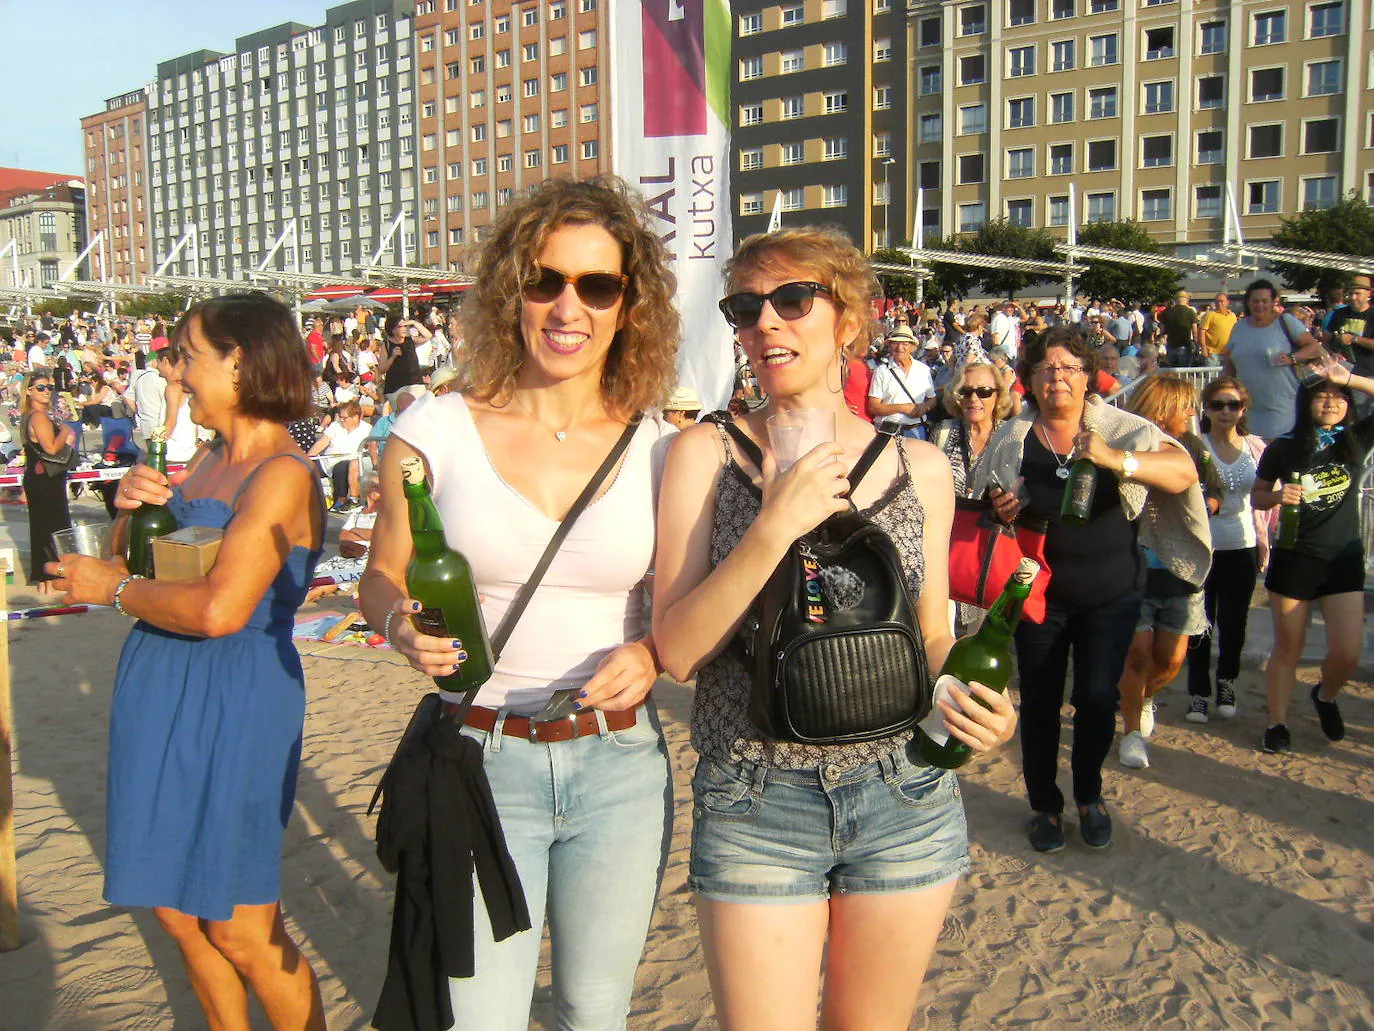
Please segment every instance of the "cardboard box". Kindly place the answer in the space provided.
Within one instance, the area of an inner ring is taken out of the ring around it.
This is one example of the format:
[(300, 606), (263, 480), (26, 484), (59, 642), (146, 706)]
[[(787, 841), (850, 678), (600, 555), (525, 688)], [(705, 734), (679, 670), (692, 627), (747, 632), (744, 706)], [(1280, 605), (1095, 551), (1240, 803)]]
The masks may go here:
[(206, 575), (215, 562), (223, 537), (223, 531), (217, 528), (193, 526), (180, 529), (152, 541), (155, 579), (169, 581), (192, 579)]

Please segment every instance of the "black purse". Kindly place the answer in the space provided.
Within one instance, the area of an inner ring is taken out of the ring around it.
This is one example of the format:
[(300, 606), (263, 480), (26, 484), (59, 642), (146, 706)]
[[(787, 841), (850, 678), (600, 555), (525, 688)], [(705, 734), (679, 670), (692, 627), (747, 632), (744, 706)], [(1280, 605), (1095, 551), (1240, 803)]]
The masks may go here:
[(37, 413), (32, 413), (24, 418), (21, 435), (25, 444), (31, 444), (36, 458), (33, 464), (33, 471), (37, 474), (54, 478), (65, 477), (78, 463), (79, 457), (72, 445), (66, 445), (55, 454), (45, 453), (37, 443), (29, 440), (28, 432), (29, 420)]

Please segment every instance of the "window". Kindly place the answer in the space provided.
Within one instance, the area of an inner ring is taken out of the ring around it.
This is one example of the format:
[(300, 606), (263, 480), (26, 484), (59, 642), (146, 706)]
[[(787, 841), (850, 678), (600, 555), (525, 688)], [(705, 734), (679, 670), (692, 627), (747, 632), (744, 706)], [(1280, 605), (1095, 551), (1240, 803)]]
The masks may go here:
[(1049, 211), (1048, 216), (1048, 226), (1067, 226), (1069, 219), (1069, 198), (1065, 195), (1053, 196), (1048, 198)]
[(472, 142), (477, 143), (485, 141), (487, 137), (487, 125), (479, 123), (471, 126), (471, 138)]
[(986, 205), (980, 202), (959, 205), (959, 233), (971, 233), (976, 232), (986, 224)]
[(1144, 100), (1143, 107), (1143, 113), (1148, 114), (1166, 113), (1174, 111), (1174, 80), (1165, 80), (1160, 82), (1145, 83), (1143, 87)]
[(541, 153), (536, 150), (525, 151), (524, 158), (524, 168), (536, 168), (541, 166)]
[(562, 145), (556, 145), (552, 147), (551, 159), (553, 163), (566, 163), (568, 159), (568, 146), (564, 144)]
[(740, 108), (740, 122), (741, 126), (751, 126), (763, 123), (763, 110), (761, 104), (753, 104), (751, 105), (745, 105)]
[(1253, 17), (1253, 39), (1254, 45), (1264, 45), (1281, 43), (1286, 41), (1286, 10), (1280, 10), (1256, 13)]
[(1250, 79), (1250, 102), (1267, 102), (1285, 99), (1285, 66), (1268, 68), (1252, 69)]
[(1149, 28), (1144, 31), (1144, 48), (1146, 60), (1160, 60), (1175, 57), (1175, 27), (1171, 25)]
[(1334, 153), (1339, 147), (1339, 120), (1335, 118), (1307, 119), (1303, 124), (1303, 154)]
[(884, 182), (877, 182), (873, 184), (873, 203), (877, 206), (883, 206), (890, 204), (890, 183)]
[(959, 58), (959, 86), (975, 86), (981, 82), (986, 82), (988, 77), (987, 60), (982, 54), (970, 54), (969, 56)]
[(1089, 66), (1095, 67), (1118, 64), (1118, 35), (1114, 33), (1089, 36)]
[(825, 114), (843, 113), (848, 109), (847, 91), (827, 91), (823, 96)]
[(1035, 175), (1034, 149), (1029, 147), (1007, 150), (1007, 179), (1031, 178)]
[(847, 186), (842, 184), (824, 185), (822, 193), (822, 206), (827, 208), (843, 206), (847, 204)]
[(959, 125), (959, 133), (964, 134), (982, 133), (987, 131), (986, 107), (982, 104), (960, 106), (959, 111), (960, 120)]
[(797, 165), (804, 163), (804, 145), (799, 142), (791, 142), (781, 144), (781, 164), (786, 165)]
[(1101, 171), (1114, 170), (1117, 166), (1117, 141), (1113, 139), (1089, 141), (1087, 145), (1087, 171)]
[(1220, 164), (1224, 162), (1223, 131), (1219, 129), (1199, 131), (1196, 135), (1196, 161), (1198, 165), (1215, 164)]
[(1008, 0), (1008, 21), (1011, 26), (1031, 24), (1035, 23), (1035, 0)]
[(921, 114), (918, 119), (918, 141), (924, 143), (941, 141), (943, 133), (942, 122), (942, 116), (937, 113)]
[(942, 67), (938, 65), (922, 66), (918, 72), (919, 94), (924, 95), (940, 94), (942, 88)]
[(739, 81), (746, 81), (761, 78), (763, 73), (762, 56), (750, 56), (739, 60)]
[(1199, 24), (1199, 53), (1204, 55), (1225, 53), (1227, 47), (1227, 27), (1225, 21), (1207, 21)]
[(599, 141), (595, 140), (582, 141), (580, 148), (580, 154), (583, 159), (596, 159), (599, 155)]
[(977, 35), (986, 32), (986, 12), (985, 5), (980, 3), (963, 7), (959, 12), (959, 36)]
[(1108, 13), (1119, 10), (1120, 4), (1119, 0), (1089, 0), (1089, 13), (1093, 14)]
[(470, 104), (472, 108), (477, 109), (485, 106), (485, 90), (475, 90), (470, 93)]
[(1027, 198), (1007, 201), (1007, 219), (1013, 225), (1030, 228), (1033, 223), (1033, 202)]
[(885, 110), (890, 109), (892, 101), (892, 88), (889, 86), (875, 86), (873, 94), (873, 110)]
[(1172, 197), (1171, 190), (1167, 188), (1160, 189), (1149, 189), (1141, 191), (1141, 221), (1156, 221), (1167, 220), (1172, 217)]
[(1141, 161), (1142, 167), (1167, 167), (1173, 165), (1173, 137), (1169, 135), (1143, 136), (1141, 143)]
[(1063, 92), (1050, 94), (1051, 106), (1050, 124), (1062, 124), (1074, 121), (1075, 101), (1075, 96), (1073, 92)]
[(985, 156), (981, 153), (962, 154), (958, 158), (958, 183), (962, 185), (983, 183), (985, 179)]
[(1201, 110), (1214, 109), (1223, 107), (1225, 103), (1224, 77), (1220, 75), (1197, 77), (1197, 108)]
[(937, 190), (941, 188), (943, 163), (939, 161), (922, 161), (918, 167), (918, 185), (923, 189)]
[(804, 69), (804, 52), (801, 48), (782, 52), (781, 57), (781, 74), (789, 74), (799, 72)]
[(1109, 118), (1118, 116), (1118, 88), (1114, 86), (1092, 88), (1088, 91), (1089, 107), (1088, 117), (1092, 119)]
[(739, 16), (739, 33), (741, 37), (757, 34), (763, 31), (763, 24), (761, 11)]
[(579, 122), (583, 124), (592, 123), (598, 121), (599, 115), (598, 105), (594, 103), (584, 104), (579, 106)]
[(597, 42), (597, 33), (595, 29), (586, 29), (578, 32), (577, 41), (577, 46), (579, 50), (595, 49)]
[(783, 7), (781, 11), (781, 23), (783, 27), (797, 26), (804, 23), (804, 10), (802, 5), (798, 4)]
[(740, 169), (743, 171), (751, 171), (763, 168), (763, 153), (761, 148), (749, 148), (740, 151)]
[(523, 26), (528, 27), (538, 24), (538, 8), (535, 6), (526, 7), (522, 12), (521, 22)]
[(1110, 221), (1116, 220), (1116, 197), (1114, 193), (1105, 192), (1103, 193), (1090, 193), (1086, 195), (1087, 222)]
[(564, 127), (568, 124), (567, 119), (568, 113), (566, 108), (560, 108), (550, 112), (550, 128), (560, 128)]
[(1049, 145), (1049, 175), (1067, 175), (1073, 173), (1073, 143), (1060, 143)]
[(847, 64), (847, 44), (842, 42), (831, 42), (824, 44), (822, 66), (829, 67)]
[(882, 62), (890, 60), (892, 55), (892, 43), (890, 37), (883, 37), (874, 41), (874, 62)]
[[(495, 93), (495, 99), (497, 103), (509, 103), (512, 98), (512, 86), (509, 84), (504, 84), (497, 87)], [(554, 76), (551, 78), (556, 81), (560, 76)], [(566, 87), (566, 76), (561, 76), (565, 80), (563, 84)]]
[(840, 137), (836, 138), (826, 138), (823, 142), (823, 160), (839, 160), (847, 157), (847, 138)]
[(1025, 128), (1035, 125), (1034, 102), (1034, 97), (1012, 98), (1008, 102), (1008, 116), (1007, 120), (1008, 128)]
[(477, 158), (472, 160), (471, 165), (471, 176), (483, 176), (487, 174), (487, 160), (484, 158)]
[(891, 132), (879, 132), (874, 134), (873, 141), (873, 156), (881, 158), (890, 157), (892, 149), (892, 136)]
[(801, 210), (804, 206), (804, 190), (799, 187), (795, 188), (791, 188), (781, 191), (782, 202), (781, 206), (783, 211), (796, 211)]
[(800, 118), (804, 116), (804, 98), (799, 96), (782, 97), (780, 118), (786, 120)]
[(1222, 217), (1223, 188), (1219, 185), (1195, 186), (1194, 197), (1195, 217), (1201, 219), (1214, 219)]
[(597, 84), (598, 80), (598, 68), (595, 66), (582, 67), (579, 71), (579, 81), (581, 86), (585, 87)]
[(540, 116), (536, 113), (523, 115), (522, 122), (522, 132), (527, 133), (537, 133), (540, 128)]
[(522, 49), (522, 62), (538, 61), (539, 53), (539, 46), (537, 42), (533, 42), (523, 44)]
[(468, 39), (475, 41), (484, 38), (485, 34), (485, 30), (484, 23), (480, 22), (476, 22), (469, 25)]
[(938, 46), (942, 45), (942, 23), (939, 17), (921, 19), (918, 27), (919, 35), (918, 46), (923, 47)]
[(1314, 38), (1338, 35), (1344, 31), (1343, 0), (1328, 0), (1328, 2), (1313, 3), (1309, 9), (1309, 38)]
[(1336, 59), (1313, 62), (1307, 65), (1306, 96), (1332, 95), (1340, 93), (1342, 89), (1341, 60)]
[(1272, 123), (1266, 124), (1249, 126), (1249, 142), (1248, 157), (1252, 159), (1278, 157), (1282, 156), (1282, 123)]
[(1075, 67), (1075, 39), (1051, 42), (1051, 70), (1057, 72), (1071, 70)]
[(1036, 70), (1036, 54), (1034, 46), (1012, 47), (1008, 52), (1008, 75), (1013, 78), (1034, 75)]
[(741, 215), (751, 215), (762, 214), (764, 209), (763, 197), (761, 193), (745, 193), (741, 195)]
[(1280, 209), (1280, 190), (1281, 184), (1279, 180), (1264, 180), (1247, 183), (1247, 197), (1246, 214), (1270, 214), (1277, 213)]

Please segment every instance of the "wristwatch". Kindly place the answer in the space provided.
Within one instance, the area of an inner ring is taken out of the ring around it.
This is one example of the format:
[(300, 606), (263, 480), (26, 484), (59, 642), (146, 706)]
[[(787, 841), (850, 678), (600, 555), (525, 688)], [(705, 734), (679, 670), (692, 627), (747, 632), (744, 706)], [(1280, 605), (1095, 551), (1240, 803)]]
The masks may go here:
[(1139, 461), (1130, 450), (1125, 450), (1123, 454), (1121, 466), (1121, 470), (1122, 476), (1126, 479), (1132, 478), (1138, 470), (1139, 466)]

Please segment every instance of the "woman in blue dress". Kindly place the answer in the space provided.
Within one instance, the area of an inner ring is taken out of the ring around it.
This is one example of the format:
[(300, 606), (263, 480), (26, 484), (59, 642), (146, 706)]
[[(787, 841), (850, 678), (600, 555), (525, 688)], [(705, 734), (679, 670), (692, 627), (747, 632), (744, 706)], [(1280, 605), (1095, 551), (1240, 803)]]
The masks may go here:
[(131, 577), (123, 561), (65, 555), (47, 567), (70, 602), (110, 604), (136, 621), (119, 658), (112, 708), (109, 755), (106, 899), (115, 905), (150, 906), (182, 951), (197, 996), (213, 1029), (248, 1031), (247, 987), (252, 989), (275, 1029), (324, 1029), (323, 1011), (314, 972), (285, 931), (279, 903), (281, 842), (293, 804), (304, 717), (304, 680), (290, 631), (320, 552), (325, 517), (312, 470), (284, 425), (310, 412), (312, 372), (289, 309), (262, 293), (219, 297), (191, 308), (173, 333), (177, 354), (173, 381), (185, 390), (194, 422), (215, 431), (218, 438), (198, 451), (178, 486), (144, 465), (130, 470), (116, 491), (115, 551), (120, 551), (130, 511), (145, 503), (167, 504), (181, 525), (224, 529), (219, 555), (206, 576), (176, 582)]

